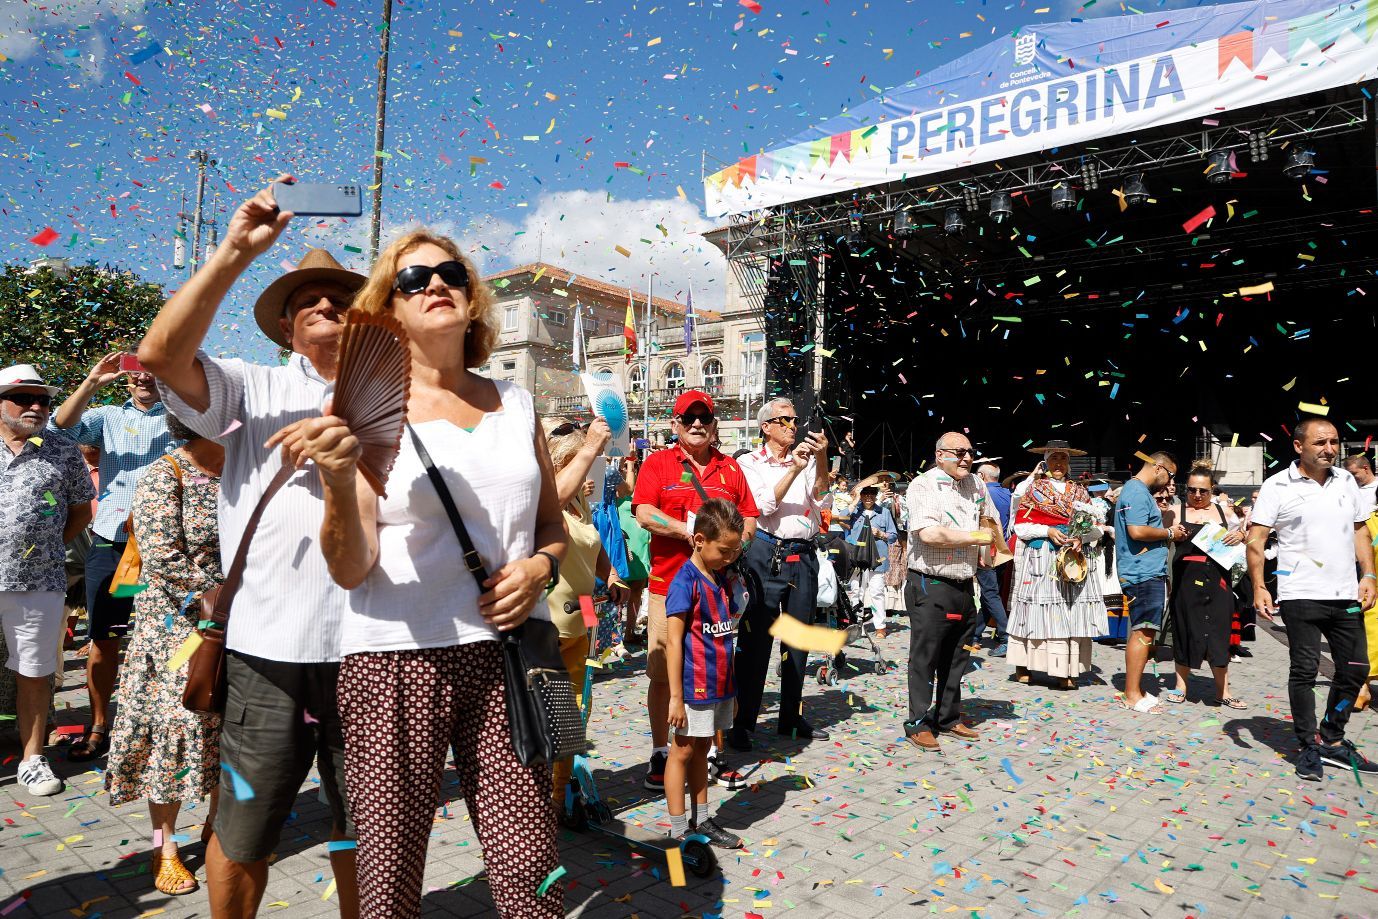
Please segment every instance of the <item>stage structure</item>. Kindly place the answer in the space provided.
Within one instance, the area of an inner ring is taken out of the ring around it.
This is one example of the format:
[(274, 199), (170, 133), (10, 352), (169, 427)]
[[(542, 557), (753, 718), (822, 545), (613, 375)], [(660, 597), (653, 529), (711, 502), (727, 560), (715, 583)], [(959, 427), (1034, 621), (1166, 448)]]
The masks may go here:
[(915, 469), (941, 429), (966, 426), (984, 447), (1017, 456), (1030, 440), (1062, 435), (1092, 452), (1092, 467), (1121, 468), (1145, 445), (1170, 442), (1186, 456), (1212, 445), (1263, 443), (1270, 460), (1290, 458), (1282, 433), (1307, 403), (1329, 410), (1351, 440), (1378, 431), (1378, 413), (1365, 372), (1378, 299), (1378, 146), (1373, 107), (1378, 65), (1378, 0), (1349, 3), (1287, 0), (1228, 4), (1083, 22), (1037, 24), (964, 56), (780, 147), (734, 163), (704, 178), (708, 213), (725, 221), (711, 236), (727, 255), (740, 293), (764, 312), (770, 388), (819, 407), (836, 433), (855, 422), (868, 460)]

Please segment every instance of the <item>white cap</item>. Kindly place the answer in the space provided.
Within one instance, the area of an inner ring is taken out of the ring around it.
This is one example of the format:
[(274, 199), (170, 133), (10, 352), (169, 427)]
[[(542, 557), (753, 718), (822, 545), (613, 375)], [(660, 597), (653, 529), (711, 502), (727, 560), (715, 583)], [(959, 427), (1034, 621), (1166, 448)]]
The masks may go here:
[(27, 387), (33, 387), (45, 389), (51, 397), (56, 397), (60, 391), (59, 387), (47, 385), (41, 378), (36, 368), (30, 364), (17, 364), (0, 370), (0, 393), (8, 392), (15, 389)]

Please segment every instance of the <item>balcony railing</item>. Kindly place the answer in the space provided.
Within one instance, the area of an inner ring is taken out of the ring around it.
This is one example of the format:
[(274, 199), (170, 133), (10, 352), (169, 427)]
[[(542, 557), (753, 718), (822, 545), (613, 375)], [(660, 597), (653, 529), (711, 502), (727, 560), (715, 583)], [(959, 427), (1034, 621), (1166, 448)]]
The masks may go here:
[[(650, 391), (650, 406), (653, 413), (664, 414), (671, 410), (678, 395), (686, 389), (695, 388), (708, 393), (714, 400), (716, 404), (738, 404), (742, 397), (737, 387), (729, 387), (720, 384), (708, 386), (671, 388), (658, 388)], [(545, 413), (578, 412), (586, 410), (588, 405), (587, 396), (581, 395), (550, 397), (545, 402)], [(627, 392), (627, 398), (634, 411), (643, 405), (643, 392), (634, 389)]]

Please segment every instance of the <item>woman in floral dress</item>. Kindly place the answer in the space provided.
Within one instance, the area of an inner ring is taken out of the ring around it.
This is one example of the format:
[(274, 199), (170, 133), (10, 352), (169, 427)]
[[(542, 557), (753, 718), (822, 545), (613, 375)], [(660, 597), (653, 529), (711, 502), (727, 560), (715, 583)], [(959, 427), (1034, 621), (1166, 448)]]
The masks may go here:
[(147, 798), (154, 832), (153, 872), (157, 889), (170, 896), (191, 893), (199, 884), (179, 859), (175, 837), (179, 807), (211, 796), (210, 811), (204, 820), (203, 841), (209, 834), (218, 797), (220, 717), (192, 714), (180, 704), (187, 677), (187, 664), (171, 672), (166, 665), (196, 628), (202, 593), (222, 581), (217, 522), (217, 499), (224, 452), (220, 445), (200, 437), (169, 415), (168, 429), (185, 444), (151, 465), (136, 487), (132, 528), (142, 556), (142, 577), (148, 587), (134, 598), (134, 620), (119, 677), (118, 703), (105, 782), (114, 805)]

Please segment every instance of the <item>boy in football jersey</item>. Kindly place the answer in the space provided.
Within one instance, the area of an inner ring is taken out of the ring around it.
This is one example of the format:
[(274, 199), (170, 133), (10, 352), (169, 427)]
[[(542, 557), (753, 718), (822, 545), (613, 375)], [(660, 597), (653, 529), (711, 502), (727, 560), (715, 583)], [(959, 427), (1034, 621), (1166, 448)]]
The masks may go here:
[[(689, 563), (681, 566), (666, 594), (667, 637), (666, 660), (670, 692), (669, 724), (675, 735), (665, 770), (665, 791), (673, 838), (682, 839), (689, 831), (706, 836), (713, 845), (729, 849), (742, 848), (743, 839), (718, 825), (708, 807), (708, 755), (716, 732), (731, 726), (736, 690), (733, 670), (736, 618), (740, 613), (734, 595), (737, 589), (723, 571), (741, 554), (744, 520), (738, 508), (722, 499), (708, 499), (697, 511), (693, 526), (693, 553)], [(687, 815), (684, 793), (686, 781), (692, 796), (693, 816)]]

